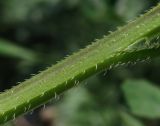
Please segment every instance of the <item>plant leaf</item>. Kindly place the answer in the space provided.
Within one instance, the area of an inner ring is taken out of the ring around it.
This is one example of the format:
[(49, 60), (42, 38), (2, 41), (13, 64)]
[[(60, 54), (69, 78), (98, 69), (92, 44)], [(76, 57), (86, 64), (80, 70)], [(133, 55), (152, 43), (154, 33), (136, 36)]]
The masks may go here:
[(4, 55), (4, 56), (17, 58), (30, 61), (34, 61), (37, 60), (37, 56), (36, 53), (30, 50), (14, 44), (15, 43), (12, 43), (6, 40), (0, 39), (0, 55)]
[(137, 119), (127, 113), (123, 111), (121, 112), (120, 113), (120, 114), (123, 126), (145, 126), (141, 123), (143, 122), (141, 122)]
[(133, 113), (138, 116), (154, 119), (156, 118), (160, 118), (160, 90), (159, 88), (155, 86), (151, 83), (145, 80), (129, 80), (125, 82), (122, 87), (126, 100), (132, 112)]

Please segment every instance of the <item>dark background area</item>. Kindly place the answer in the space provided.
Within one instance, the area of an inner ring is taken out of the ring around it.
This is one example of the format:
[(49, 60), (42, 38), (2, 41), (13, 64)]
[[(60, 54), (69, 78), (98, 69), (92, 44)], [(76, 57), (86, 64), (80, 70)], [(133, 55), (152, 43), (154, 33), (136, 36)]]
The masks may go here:
[[(101, 38), (105, 35), (109, 34), (109, 31), (114, 31), (119, 26), (121, 26), (148, 10), (159, 2), (159, 0), (1, 0), (0, 3), (0, 88), (1, 92), (12, 87), (13, 86), (19, 84), (16, 82), (21, 82), (35, 74), (45, 69), (60, 60), (67, 55), (79, 50), (99, 38)], [(144, 123), (148, 126), (159, 126), (159, 119), (151, 119), (137, 116), (131, 113), (128, 105), (121, 89), (121, 86), (126, 79), (144, 79), (159, 85), (160, 81), (159, 77), (160, 73), (160, 59), (158, 58), (140, 63), (136, 63), (136, 65), (126, 65), (103, 72), (90, 78), (86, 81), (87, 83), (68, 91), (61, 96), (60, 95), (60, 100), (55, 100), (51, 103), (47, 104), (44, 110), (42, 106), (32, 113), (28, 113), (25, 117), (20, 117), (4, 125), (9, 126), (38, 126), (42, 125), (47, 126), (108, 126), (117, 126), (121, 125), (123, 126), (121, 117), (119, 115), (120, 111), (127, 111), (127, 121), (132, 117), (133, 124), (128, 124), (128, 126), (143, 126)], [(137, 117), (143, 123), (142, 125), (137, 122)]]

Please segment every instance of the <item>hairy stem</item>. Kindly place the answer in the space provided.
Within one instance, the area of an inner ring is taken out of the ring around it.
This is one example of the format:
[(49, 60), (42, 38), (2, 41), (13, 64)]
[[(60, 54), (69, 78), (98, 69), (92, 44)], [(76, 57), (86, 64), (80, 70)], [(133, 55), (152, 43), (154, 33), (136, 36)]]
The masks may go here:
[(135, 61), (141, 59), (139, 60), (145, 59), (150, 56), (150, 57), (154, 57), (160, 55), (160, 49), (159, 44), (154, 45), (151, 49), (148, 45), (147, 47), (147, 42), (156, 37), (159, 38), (158, 34), (160, 30), (160, 5), (157, 6), (144, 15), (131, 22), (125, 26), (121, 28), (107, 36), (97, 41), (76, 53), (68, 57), (44, 71), (38, 74), (30, 79), (7, 91), (0, 94), (0, 123), (6, 122), (8, 120), (12, 119), (21, 114), (23, 114), (42, 104), (55, 97), (66, 90), (78, 84), (85, 79), (90, 76), (103, 70), (108, 68), (112, 65)]

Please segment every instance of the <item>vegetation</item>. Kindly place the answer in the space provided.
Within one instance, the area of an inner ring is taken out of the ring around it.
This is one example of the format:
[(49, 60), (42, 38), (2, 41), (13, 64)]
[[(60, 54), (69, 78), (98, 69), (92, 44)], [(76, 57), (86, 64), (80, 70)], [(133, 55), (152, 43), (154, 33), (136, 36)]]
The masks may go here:
[[(148, 12), (142, 16), (122, 27), (119, 27), (115, 32), (111, 32), (109, 35), (97, 40), (90, 45), (83, 49), (67, 57), (63, 60), (54, 65), (46, 70), (35, 75), (31, 78), (8, 90), (0, 94), (0, 122), (3, 123), (11, 119), (14, 119), (18, 116), (32, 110), (54, 98), (57, 99), (61, 93), (70, 88), (78, 85), (82, 81), (90, 76), (103, 70), (105, 70), (105, 75), (107, 70), (114, 68), (112, 67), (122, 66), (128, 64), (134, 64), (140, 61), (144, 61), (148, 60), (153, 57), (158, 57), (160, 52), (160, 48), (159, 44), (160, 38), (159, 39), (160, 29), (160, 5), (158, 5), (152, 9)], [(130, 79), (123, 84), (122, 89), (129, 105), (133, 114), (140, 117), (154, 119), (159, 117), (157, 104), (159, 101), (159, 96), (158, 89), (152, 86), (149, 82), (140, 80), (134, 80)], [(10, 57), (23, 59), (24, 61), (30, 65), (43, 64), (44, 66), (47, 55), (40, 53), (36, 53), (30, 50), (26, 49), (20, 47), (2, 40), (1, 45), (1, 51), (0, 51), (3, 56), (10, 56)], [(116, 98), (112, 101), (112, 99), (107, 106), (106, 110), (108, 115), (102, 114), (102, 117), (108, 122), (103, 125), (115, 125), (119, 124), (119, 121), (114, 122), (115, 118), (117, 121), (120, 116), (121, 120), (124, 125), (132, 125), (139, 126), (144, 125), (138, 120), (131, 116), (124, 108), (118, 106)], [(107, 88), (111, 87), (111, 89), (107, 91), (101, 96), (104, 97), (110, 91), (114, 91), (113, 96), (118, 97), (115, 95), (119, 94), (118, 88), (117, 90), (111, 82), (107, 87)], [(95, 90), (97, 92), (101, 89), (94, 88), (94, 84), (88, 89), (93, 95)], [(94, 19), (91, 15), (88, 17), (96, 22), (98, 21)], [(96, 121), (93, 125), (101, 124), (101, 120), (97, 123)], [(86, 91), (80, 88), (83, 93), (87, 95)], [(92, 98), (87, 99), (81, 99), (87, 102)], [(110, 94), (107, 99), (111, 99)], [(72, 107), (68, 110), (74, 110)], [(153, 97), (155, 100), (149, 99)], [(81, 120), (83, 124), (83, 118), (79, 120)], [(49, 59), (52, 56), (48, 55)], [(52, 59), (47, 63), (52, 62)], [(142, 96), (139, 94), (143, 92)], [(104, 105), (102, 103), (99, 107)], [(151, 105), (152, 110), (149, 109)], [(99, 14), (95, 15), (99, 17)], [(72, 92), (70, 98), (73, 95)], [(141, 85), (140, 87), (135, 87)], [(138, 88), (140, 90), (135, 90)], [(75, 108), (75, 113), (77, 111)], [(71, 123), (74, 125), (74, 122)], [(101, 3), (102, 5), (105, 3)], [(88, 14), (90, 13), (88, 10)]]

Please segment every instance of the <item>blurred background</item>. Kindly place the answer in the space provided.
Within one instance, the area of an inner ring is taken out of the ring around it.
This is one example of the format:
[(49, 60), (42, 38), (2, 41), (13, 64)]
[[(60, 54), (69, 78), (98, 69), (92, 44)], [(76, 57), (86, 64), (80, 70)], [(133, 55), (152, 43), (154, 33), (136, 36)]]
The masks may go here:
[[(67, 55), (79, 50), (89, 44), (96, 39), (101, 38), (105, 35), (109, 34), (109, 31), (114, 31), (117, 27), (125, 24), (139, 15), (144, 13), (159, 2), (159, 0), (1, 0), (0, 3), (0, 90), (1, 92), (12, 87), (32, 76), (31, 74), (35, 74), (45, 69), (60, 60)], [(160, 81), (160, 58), (156, 58), (151, 60), (145, 60), (140, 63), (124, 65), (110, 70), (104, 71), (86, 80), (81, 85), (70, 90), (61, 95), (58, 99), (55, 99), (44, 106), (40, 107), (33, 111), (17, 118), (1, 126), (160, 126), (160, 91), (159, 87)]]

